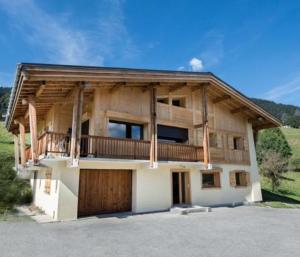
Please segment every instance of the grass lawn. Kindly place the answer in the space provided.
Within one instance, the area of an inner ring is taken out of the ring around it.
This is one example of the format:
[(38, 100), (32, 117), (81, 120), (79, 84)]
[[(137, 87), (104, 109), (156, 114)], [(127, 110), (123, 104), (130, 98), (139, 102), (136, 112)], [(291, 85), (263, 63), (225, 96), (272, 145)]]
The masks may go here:
[(2, 122), (0, 122), (0, 154), (6, 153), (9, 154), (13, 155), (14, 151), (14, 143), (12, 134), (8, 133), (8, 132), (4, 126), (4, 123)]
[(264, 202), (259, 205), (266, 206), (277, 208), (300, 208), (300, 172), (288, 172), (283, 175), (284, 179), (282, 180), (280, 185), (276, 192), (271, 192), (271, 184), (269, 180), (261, 176), (262, 193)]
[(287, 140), (292, 150), (293, 154), (292, 158), (300, 158), (300, 129), (290, 128), (281, 128), (281, 129)]

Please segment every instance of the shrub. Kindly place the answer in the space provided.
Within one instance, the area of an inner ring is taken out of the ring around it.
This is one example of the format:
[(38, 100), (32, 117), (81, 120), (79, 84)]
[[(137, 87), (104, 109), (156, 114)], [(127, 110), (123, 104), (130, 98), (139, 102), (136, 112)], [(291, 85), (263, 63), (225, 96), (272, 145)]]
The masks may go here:
[(0, 159), (0, 212), (3, 212), (8, 209), (12, 209), (15, 204), (22, 204), (31, 202), (32, 194), (30, 186), (28, 181), (18, 178), (16, 172), (12, 169), (13, 163), (13, 157), (9, 155), (5, 154), (1, 154)]
[(278, 128), (273, 128), (271, 129), (266, 129), (259, 133), (257, 145), (256, 144), (257, 157), (258, 163), (261, 164), (267, 153), (268, 152), (274, 152), (278, 153), (281, 157), (282, 158), (287, 160), (291, 157), (292, 153), (291, 149), (284, 135), (280, 129)]
[(288, 161), (287, 159), (282, 157), (279, 153), (272, 151), (267, 151), (265, 154), (260, 167), (261, 169), (262, 175), (270, 179), (272, 184), (272, 191), (276, 191), (274, 190), (280, 185), (280, 181), (282, 177), (282, 173), (287, 172), (288, 170)]

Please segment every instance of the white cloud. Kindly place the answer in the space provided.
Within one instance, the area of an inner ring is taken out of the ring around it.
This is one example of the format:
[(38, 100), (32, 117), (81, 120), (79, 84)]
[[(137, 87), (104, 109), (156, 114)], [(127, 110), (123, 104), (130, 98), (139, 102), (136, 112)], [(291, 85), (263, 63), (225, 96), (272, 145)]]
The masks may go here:
[(195, 57), (194, 57), (189, 61), (189, 65), (191, 66), (192, 71), (197, 72), (197, 71), (201, 71), (203, 68), (204, 67), (203, 64), (202, 60), (199, 59)]
[(284, 84), (273, 88), (267, 92), (265, 94), (265, 98), (271, 100), (285, 100), (283, 99), (293, 94), (298, 93), (296, 94), (297, 96), (299, 92), (300, 94), (300, 76), (298, 76), (296, 77), (290, 81)]
[(184, 66), (180, 66), (176, 69), (179, 71), (181, 71), (185, 70), (185, 67)]
[[(5, 10), (12, 24), (29, 44), (32, 49), (40, 50), (45, 54), (47, 61), (55, 63), (68, 64), (93, 65), (103, 65), (105, 60), (111, 61), (112, 57), (115, 61), (132, 56), (132, 52), (136, 53), (134, 45), (124, 23), (123, 7), (122, 5), (123, 1), (119, 0), (107, 1), (101, 1), (99, 5), (99, 10), (103, 10), (103, 15), (91, 15), (90, 23), (96, 25), (96, 27), (92, 25), (90, 29), (82, 29), (74, 28), (74, 24), (71, 23), (73, 18), (70, 12), (66, 15), (52, 14), (41, 8), (35, 0), (0, 0), (0, 8)], [(106, 4), (105, 8), (101, 8), (103, 4)], [(96, 18), (101, 16), (101, 19)]]

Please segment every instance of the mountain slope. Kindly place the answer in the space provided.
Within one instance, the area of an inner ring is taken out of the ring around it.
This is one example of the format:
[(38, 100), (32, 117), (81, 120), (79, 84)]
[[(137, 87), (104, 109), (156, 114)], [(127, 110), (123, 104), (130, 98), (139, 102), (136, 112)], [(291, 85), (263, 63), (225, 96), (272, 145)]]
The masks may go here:
[(288, 105), (284, 104), (276, 103), (275, 102), (261, 99), (251, 98), (251, 100), (269, 112), (282, 121), (284, 125), (286, 125), (290, 126), (294, 128), (299, 128), (300, 126), (300, 107), (292, 105)]

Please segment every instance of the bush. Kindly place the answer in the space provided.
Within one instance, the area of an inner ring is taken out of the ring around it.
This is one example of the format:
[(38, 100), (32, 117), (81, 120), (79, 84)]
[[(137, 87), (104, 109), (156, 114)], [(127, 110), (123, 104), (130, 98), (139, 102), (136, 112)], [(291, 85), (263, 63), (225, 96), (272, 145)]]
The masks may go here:
[(272, 190), (274, 193), (275, 189), (277, 189), (280, 184), (280, 180), (282, 179), (282, 173), (287, 172), (288, 170), (288, 161), (287, 159), (282, 157), (279, 153), (272, 151), (267, 151), (265, 154), (261, 164), (261, 169), (262, 175), (270, 179), (272, 184)]
[(261, 164), (267, 153), (271, 151), (274, 152), (278, 153), (281, 157), (282, 158), (287, 160), (291, 157), (292, 153), (291, 149), (284, 135), (280, 129), (278, 128), (273, 128), (271, 129), (266, 129), (259, 133), (257, 145), (256, 144), (257, 157), (258, 163)]
[(32, 194), (29, 182), (25, 180), (18, 178), (16, 172), (12, 168), (14, 160), (12, 156), (5, 154), (1, 154), (0, 159), (0, 213), (6, 210), (12, 209), (15, 204), (21, 204), (30, 203), (32, 199)]

